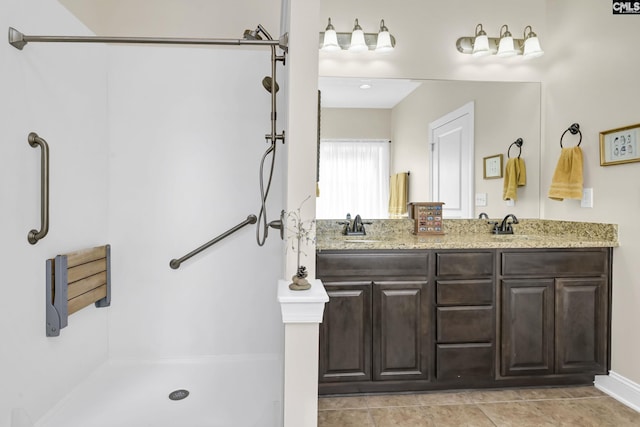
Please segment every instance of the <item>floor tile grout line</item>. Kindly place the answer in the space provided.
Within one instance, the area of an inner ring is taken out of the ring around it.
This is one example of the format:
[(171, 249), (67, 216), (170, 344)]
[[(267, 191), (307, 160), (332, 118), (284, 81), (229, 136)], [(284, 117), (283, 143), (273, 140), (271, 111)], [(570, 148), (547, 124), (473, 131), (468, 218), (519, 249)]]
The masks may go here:
[(478, 405), (476, 405), (478, 408), (491, 423), (496, 427), (498, 427), (498, 425), (493, 419), (493, 418), (489, 415)]
[(370, 408), (367, 408), (367, 411), (372, 427), (376, 427), (376, 424), (375, 419), (374, 419), (372, 414), (371, 413)]

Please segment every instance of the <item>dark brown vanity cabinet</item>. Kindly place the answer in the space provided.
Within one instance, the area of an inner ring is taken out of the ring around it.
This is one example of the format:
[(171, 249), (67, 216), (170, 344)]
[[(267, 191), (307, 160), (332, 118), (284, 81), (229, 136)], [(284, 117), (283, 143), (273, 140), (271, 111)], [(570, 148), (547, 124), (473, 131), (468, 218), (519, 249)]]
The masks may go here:
[(415, 391), (440, 389), (585, 384), (593, 381), (593, 375), (608, 373), (610, 359), (611, 248), (532, 249), (455, 249), (318, 251), (315, 276), (322, 280), (329, 295), (320, 329), (319, 364), (319, 394)]
[(371, 314), (371, 282), (334, 282), (328, 281), (324, 283), (330, 302), (326, 304), (322, 323), (320, 329), (320, 357), (319, 361), (320, 381), (371, 381), (371, 339), (372, 335)]
[(430, 325), (429, 316), (428, 281), (373, 281), (373, 314), (372, 318), (373, 332), (373, 342), (372, 355), (374, 380), (427, 380), (429, 376), (428, 366), (429, 360), (428, 329)]
[(494, 377), (495, 331), (494, 277), (495, 258), (493, 250), (457, 251), (435, 252), (436, 293), (435, 298), (436, 309), (435, 360), (435, 377), (437, 381), (465, 383), (480, 379), (490, 379)]
[(333, 393), (360, 391), (372, 391), (386, 389), (379, 384), (395, 381), (429, 380), (429, 332), (430, 328), (428, 270), (428, 253), (424, 251), (395, 253), (367, 252), (344, 252), (322, 252), (317, 255), (317, 277), (322, 280), (329, 296), (320, 330), (319, 378), (320, 390)]
[(609, 326), (611, 250), (607, 248), (584, 249), (511, 250), (500, 252), (501, 262), (500, 290), (501, 294), (501, 354), (500, 363), (502, 376), (527, 376), (571, 374), (607, 374), (609, 361)]

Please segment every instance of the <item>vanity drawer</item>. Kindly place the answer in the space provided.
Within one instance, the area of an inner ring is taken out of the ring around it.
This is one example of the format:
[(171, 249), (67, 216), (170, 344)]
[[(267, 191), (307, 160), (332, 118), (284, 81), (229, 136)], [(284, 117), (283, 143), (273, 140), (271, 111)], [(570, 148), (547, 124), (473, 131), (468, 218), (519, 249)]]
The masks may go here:
[(472, 305), (493, 304), (493, 281), (488, 279), (480, 280), (440, 280), (436, 282), (436, 304), (441, 305)]
[(458, 380), (463, 381), (468, 378), (493, 378), (493, 348), (491, 343), (481, 343), (479, 344), (438, 344), (436, 347), (436, 380)]
[(505, 276), (520, 276), (529, 275), (555, 277), (572, 276), (597, 276), (607, 274), (609, 267), (608, 249), (604, 249), (572, 250), (556, 250), (550, 249), (542, 251), (538, 250), (506, 251), (501, 252), (501, 273)]
[(437, 342), (442, 343), (485, 342), (493, 341), (494, 333), (493, 321), (494, 311), (492, 306), (471, 306), (467, 307), (438, 307), (436, 315), (436, 335)]
[(317, 254), (316, 275), (318, 279), (341, 278), (379, 278), (392, 279), (396, 277), (402, 277), (427, 278), (428, 272), (428, 252), (401, 252), (387, 253), (358, 251), (349, 253), (341, 252), (328, 253), (324, 252)]
[(440, 277), (447, 276), (489, 276), (493, 275), (494, 269), (494, 251), (479, 252), (475, 251), (473, 252), (440, 252), (436, 253), (436, 276)]

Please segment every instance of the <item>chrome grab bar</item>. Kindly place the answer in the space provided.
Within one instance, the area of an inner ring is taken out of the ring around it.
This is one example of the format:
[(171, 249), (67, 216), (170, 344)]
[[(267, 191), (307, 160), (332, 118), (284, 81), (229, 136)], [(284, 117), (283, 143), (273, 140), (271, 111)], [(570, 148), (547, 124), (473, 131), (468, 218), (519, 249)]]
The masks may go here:
[(199, 253), (208, 248), (214, 244), (230, 235), (245, 226), (249, 224), (254, 224), (257, 222), (257, 218), (254, 214), (247, 216), (247, 219), (234, 227), (223, 233), (189, 253), (178, 259), (172, 259), (170, 262), (170, 267), (173, 269), (178, 269), (181, 263), (185, 261)]
[(33, 229), (28, 233), (28, 242), (33, 245), (46, 236), (49, 229), (49, 148), (47, 143), (44, 139), (39, 137), (35, 132), (31, 132), (28, 136), (28, 142), (31, 147), (41, 146), (41, 227), (40, 231)]

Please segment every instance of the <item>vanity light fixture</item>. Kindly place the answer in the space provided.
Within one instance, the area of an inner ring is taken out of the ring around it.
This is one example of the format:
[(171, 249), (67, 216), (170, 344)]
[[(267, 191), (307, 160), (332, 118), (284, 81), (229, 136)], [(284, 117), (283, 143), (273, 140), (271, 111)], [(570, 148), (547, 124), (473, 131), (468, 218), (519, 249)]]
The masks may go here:
[(381, 20), (377, 40), (375, 51), (377, 52), (384, 53), (392, 51), (394, 47), (391, 40), (391, 36), (387, 28), (384, 23), (384, 20)]
[(390, 33), (383, 20), (380, 21), (379, 33), (365, 33), (356, 18), (352, 32), (336, 32), (329, 17), (325, 31), (320, 33), (320, 51), (327, 52), (342, 50), (347, 50), (351, 52), (358, 53), (369, 51), (374, 51), (378, 53), (387, 53), (393, 51), (396, 43), (395, 38)]
[(507, 25), (503, 25), (500, 30), (500, 36), (498, 49), (497, 56), (504, 57), (510, 57), (516, 55), (516, 51), (514, 41), (511, 32), (509, 32)]
[(460, 37), (456, 42), (457, 50), (461, 53), (466, 54), (470, 54), (475, 57), (494, 55), (501, 57), (508, 57), (520, 55), (527, 59), (542, 56), (544, 53), (540, 46), (540, 43), (536, 33), (533, 32), (530, 25), (526, 26), (524, 30), (522, 39), (514, 39), (506, 24), (501, 26), (499, 33), (499, 37), (488, 37), (481, 24), (477, 24), (474, 36)]
[(478, 57), (490, 55), (492, 53), (489, 49), (489, 41), (488, 37), (486, 33), (483, 29), (482, 24), (478, 24), (476, 27), (475, 34), (472, 44), (472, 52), (471, 52), (474, 57)]
[[(544, 51), (542, 50), (536, 33), (533, 32), (531, 26), (526, 26), (524, 30), (524, 41), (523, 56), (526, 58), (533, 58), (541, 56), (544, 54)], [(530, 31), (527, 33), (527, 29)]]
[(351, 40), (350, 45), (348, 49), (350, 52), (359, 53), (368, 50), (366, 43), (365, 44), (364, 32), (359, 24), (358, 20), (356, 17), (353, 30), (351, 34)]
[(338, 44), (337, 35), (334, 27), (331, 22), (331, 18), (329, 18), (328, 23), (323, 36), (323, 41), (321, 49), (323, 51), (336, 51), (342, 49)]

